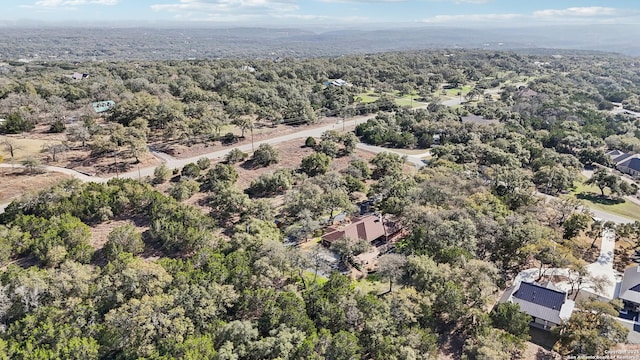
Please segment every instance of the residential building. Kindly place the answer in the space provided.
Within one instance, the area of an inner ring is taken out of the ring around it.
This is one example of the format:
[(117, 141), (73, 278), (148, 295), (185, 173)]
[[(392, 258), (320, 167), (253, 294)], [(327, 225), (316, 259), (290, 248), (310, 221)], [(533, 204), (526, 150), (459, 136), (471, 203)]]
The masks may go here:
[(623, 152), (619, 150), (612, 150), (606, 153), (611, 159), (612, 163), (616, 169), (624, 173), (634, 176), (640, 176), (640, 155), (632, 152)]
[(373, 214), (354, 219), (350, 224), (340, 228), (332, 227), (328, 228), (326, 233), (322, 236), (321, 240), (322, 244), (328, 247), (334, 242), (342, 238), (348, 238), (368, 241), (375, 246), (385, 243), (390, 239), (400, 232), (401, 229), (396, 222), (384, 220), (381, 215)]
[(620, 286), (619, 297), (623, 301), (625, 309), (631, 310), (636, 312), (640, 311), (640, 266), (636, 266), (625, 270), (622, 282)]
[(532, 317), (531, 326), (546, 330), (550, 330), (554, 326), (559, 325), (570, 318), (575, 306), (574, 302), (568, 298), (567, 293), (557, 288), (550, 282), (539, 284), (527, 282), (517, 282), (505, 291), (499, 303), (509, 302), (518, 304), (521, 310)]
[(76, 80), (81, 80), (89, 77), (89, 74), (74, 72), (71, 77)]

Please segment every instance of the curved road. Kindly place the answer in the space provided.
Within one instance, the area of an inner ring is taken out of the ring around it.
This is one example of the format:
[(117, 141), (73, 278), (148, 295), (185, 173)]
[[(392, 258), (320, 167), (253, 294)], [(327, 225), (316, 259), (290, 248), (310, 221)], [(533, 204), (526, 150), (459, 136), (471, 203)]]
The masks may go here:
[[(309, 136), (320, 137), (325, 131), (332, 130), (338, 130), (344, 127), (350, 127), (367, 120), (375, 117), (377, 115), (369, 115), (348, 120), (339, 125), (335, 123), (316, 128), (304, 130), (297, 132), (272, 138), (254, 142), (254, 149), (264, 143), (273, 145), (292, 140), (309, 137)], [(196, 162), (199, 158), (206, 157), (210, 159), (217, 159), (222, 158), (233, 149), (236, 148), (246, 152), (251, 152), (252, 144), (245, 144), (238, 146), (224, 149), (184, 159), (177, 159), (165, 153), (150, 149), (152, 154), (163, 161), (166, 166), (171, 169), (180, 168), (189, 163)], [(116, 176), (104, 178), (88, 175), (71, 169), (53, 166), (44, 166), (45, 171), (64, 173), (85, 182), (96, 182), (103, 183)], [(153, 176), (156, 166), (149, 166), (121, 174), (117, 177), (130, 178), (136, 179), (140, 177)], [(0, 164), (0, 167), (23, 167), (22, 165)], [(10, 202), (0, 204), (0, 212), (1, 214)]]

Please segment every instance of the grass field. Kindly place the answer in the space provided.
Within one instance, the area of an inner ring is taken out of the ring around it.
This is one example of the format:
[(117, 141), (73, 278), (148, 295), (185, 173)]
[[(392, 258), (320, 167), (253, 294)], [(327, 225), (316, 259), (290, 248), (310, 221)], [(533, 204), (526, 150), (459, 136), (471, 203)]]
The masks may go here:
[(15, 144), (15, 148), (14, 153), (16, 162), (18, 162), (31, 157), (37, 157), (42, 151), (42, 146), (48, 143), (52, 143), (53, 141), (30, 139), (26, 139), (3, 136), (0, 136), (0, 154), (4, 159), (5, 164), (9, 162), (11, 157), (6, 145), (1, 144), (3, 141), (8, 140)]
[[(419, 96), (415, 94), (407, 94), (403, 96), (399, 96), (398, 91), (394, 91), (385, 93), (385, 94), (393, 96), (397, 105), (402, 106), (410, 106), (417, 107), (426, 105), (426, 103), (416, 101), (415, 98)], [(369, 92), (364, 92), (357, 95), (361, 103), (370, 103), (374, 102), (379, 99), (379, 95), (372, 91), (367, 91)], [(414, 99), (412, 102), (412, 96)]]
[(358, 97), (359, 97), (362, 103), (369, 103), (374, 102), (379, 99), (378, 95), (372, 92), (368, 92), (366, 93), (362, 93), (357, 96)]
[(454, 97), (459, 96), (458, 93), (461, 92), (463, 96), (467, 94), (472, 89), (472, 85), (465, 85), (461, 88), (457, 88), (444, 90), (446, 92), (446, 96)]
[[(598, 187), (591, 185), (587, 185), (580, 180), (571, 194), (575, 197), (581, 200), (584, 204), (593, 209), (625, 217), (634, 220), (640, 220), (640, 206), (628, 200), (618, 201), (600, 197), (601, 193)], [(605, 188), (605, 195), (609, 195), (609, 191)]]

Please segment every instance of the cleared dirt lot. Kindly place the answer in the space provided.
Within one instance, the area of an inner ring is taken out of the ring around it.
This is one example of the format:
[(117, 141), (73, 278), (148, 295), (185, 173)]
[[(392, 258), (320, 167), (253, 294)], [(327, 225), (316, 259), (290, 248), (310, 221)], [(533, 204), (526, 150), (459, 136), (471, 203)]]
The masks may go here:
[(34, 175), (27, 175), (23, 173), (23, 169), (0, 168), (0, 203), (8, 202), (15, 198), (30, 191), (36, 191), (44, 189), (62, 180), (72, 178), (68, 175), (53, 172)]

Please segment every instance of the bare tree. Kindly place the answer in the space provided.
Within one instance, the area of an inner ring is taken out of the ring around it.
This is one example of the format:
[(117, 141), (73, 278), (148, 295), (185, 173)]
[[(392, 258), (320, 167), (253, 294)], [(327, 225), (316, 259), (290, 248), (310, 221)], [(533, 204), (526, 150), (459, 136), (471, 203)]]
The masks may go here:
[(77, 126), (70, 127), (67, 131), (67, 136), (68, 140), (75, 142), (81, 142), (83, 150), (85, 148), (86, 142), (91, 139), (91, 134), (89, 130), (86, 126), (82, 125), (75, 125)]
[(405, 267), (407, 260), (405, 256), (398, 254), (387, 254), (380, 257), (378, 261), (378, 267), (381, 274), (389, 279), (389, 288), (388, 292), (392, 292), (392, 284), (394, 280), (398, 280), (406, 272)]
[(57, 156), (67, 151), (68, 149), (67, 145), (63, 143), (47, 143), (42, 146), (43, 150), (43, 151), (47, 151), (52, 157), (52, 161), (56, 162), (57, 160)]
[(4, 146), (5, 151), (9, 152), (11, 159), (12, 163), (13, 163), (15, 156), (15, 151), (17, 150), (21, 150), (22, 148), (21, 146), (17, 144), (14, 140), (10, 139), (6, 139), (2, 140), (1, 144)]

